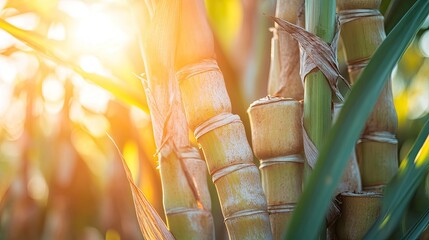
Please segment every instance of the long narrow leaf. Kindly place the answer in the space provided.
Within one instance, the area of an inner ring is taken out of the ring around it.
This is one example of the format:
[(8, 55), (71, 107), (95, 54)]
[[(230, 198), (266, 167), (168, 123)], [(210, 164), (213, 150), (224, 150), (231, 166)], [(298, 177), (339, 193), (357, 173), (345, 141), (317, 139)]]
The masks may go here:
[(92, 73), (88, 73), (72, 61), (68, 59), (65, 55), (55, 43), (45, 38), (34, 32), (23, 30), (7, 22), (3, 19), (0, 19), (0, 28), (7, 32), (19, 40), (23, 42), (38, 52), (60, 64), (70, 68), (87, 80), (103, 88), (112, 94), (117, 98), (122, 101), (136, 106), (147, 112), (148, 110), (143, 88), (140, 89), (127, 85), (126, 82), (119, 79), (112, 78)]
[(425, 19), (429, 12), (429, 1), (425, 0), (420, 0), (415, 5), (392, 31), (374, 55), (371, 61), (363, 72), (347, 99), (341, 112), (335, 124), (328, 134), (326, 143), (321, 149), (318, 161), (299, 202), (291, 220), (288, 233), (286, 239), (315, 239), (322, 223), (334, 191), (342, 175), (342, 173), (348, 161), (348, 157), (351, 153), (356, 143), (368, 117), (374, 107), (378, 97), (398, 59), (400, 58)]
[(405, 1), (401, 0), (391, 0), (389, 6), (386, 11), (385, 16), (385, 29), (387, 34), (395, 27), (407, 11), (415, 4), (416, 0), (409, 0)]
[(384, 198), (382, 202), (382, 207), (380, 215), (365, 237), (367, 239), (387, 239), (394, 229), (395, 229), (413, 196), (420, 183), (424, 178), (429, 168), (429, 119), (424, 126), (411, 150), (407, 156), (402, 162), (399, 171), (386, 187)]
[(128, 166), (117, 145), (111, 136), (107, 134), (107, 135), (116, 149), (123, 166), (133, 196), (133, 200), (137, 218), (142, 235), (147, 239), (168, 240), (173, 240), (175, 239), (161, 218), (153, 207), (146, 198), (144, 194), (138, 187), (134, 182), (131, 172)]
[(412, 228), (410, 228), (407, 232), (402, 238), (402, 239), (407, 240), (411, 240), (418, 239), (419, 236), (428, 228), (429, 224), (429, 207), (426, 211)]

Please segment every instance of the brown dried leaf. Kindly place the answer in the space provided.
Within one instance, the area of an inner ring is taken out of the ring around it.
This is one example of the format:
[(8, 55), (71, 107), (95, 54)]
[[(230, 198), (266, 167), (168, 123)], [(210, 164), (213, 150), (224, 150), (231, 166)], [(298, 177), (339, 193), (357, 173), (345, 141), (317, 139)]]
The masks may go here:
[(310, 73), (313, 69), (317, 68), (325, 75), (332, 90), (340, 100), (344, 99), (337, 87), (337, 79), (339, 78), (345, 82), (347, 86), (349, 86), (339, 72), (336, 54), (336, 49), (339, 32), (337, 32), (330, 45), (323, 41), (322, 39), (300, 27), (278, 18), (272, 17), (275, 22), (299, 42), (302, 51), (301, 56), (301, 77), (304, 81), (305, 76)]
[(134, 182), (132, 175), (119, 149), (112, 138), (109, 135), (109, 137), (117, 150), (124, 168), (131, 190), (133, 196), (133, 200), (140, 229), (145, 239), (168, 240), (173, 240), (175, 239), (171, 233), (156, 211), (148, 201), (141, 190), (137, 186)]

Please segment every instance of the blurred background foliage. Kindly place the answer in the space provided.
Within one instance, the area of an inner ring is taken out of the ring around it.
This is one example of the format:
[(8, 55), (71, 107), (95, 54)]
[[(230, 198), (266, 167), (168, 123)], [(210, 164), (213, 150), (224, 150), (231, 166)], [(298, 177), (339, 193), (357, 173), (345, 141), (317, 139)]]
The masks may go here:
[[(150, 117), (143, 100), (132, 101), (134, 106), (122, 102), (114, 88), (107, 88), (102, 81), (93, 81), (94, 74), (108, 79), (115, 79), (127, 89), (141, 94), (144, 100), (144, 91), (136, 75), (143, 72), (143, 64), (138, 48), (137, 29), (139, 25), (130, 13), (130, 8), (141, 7), (141, 1), (101, 0), (0, 0), (0, 18), (13, 25), (42, 37), (47, 45), (62, 50), (48, 53), (30, 47), (4, 31), (0, 29), (0, 239), (142, 239), (137, 223), (129, 187), (117, 152), (108, 135), (112, 136), (126, 160), (138, 185), (158, 212), (163, 216), (161, 190)], [(273, 23), (266, 17), (274, 14), (275, 0), (206, 0), (208, 15), (216, 40), (216, 54), (223, 73), (232, 102), (234, 112), (240, 114), (249, 131), (246, 110), (250, 102), (266, 95), (269, 63), (271, 34), (268, 29)], [(400, 160), (406, 155), (422, 126), (429, 116), (429, 22), (427, 21), (393, 72), (393, 90), (399, 122), (398, 135)], [(222, 219), (214, 188), (211, 183), (214, 214), (218, 239), (225, 235)], [(390, 1), (386, 0), (382, 2), (384, 12), (388, 19), (397, 19), (403, 10), (396, 8), (388, 8)], [(421, 198), (429, 198), (429, 176), (418, 192)], [(60, 61), (51, 55), (57, 55), (65, 61)], [(419, 207), (418, 197), (414, 206)]]

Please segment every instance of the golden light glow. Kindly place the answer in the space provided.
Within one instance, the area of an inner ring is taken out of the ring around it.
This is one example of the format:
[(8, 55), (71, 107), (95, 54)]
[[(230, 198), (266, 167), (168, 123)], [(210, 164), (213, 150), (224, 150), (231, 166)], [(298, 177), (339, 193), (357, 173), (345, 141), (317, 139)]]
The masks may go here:
[(40, 19), (40, 17), (35, 13), (34, 13), (28, 12), (30, 13), (25, 13), (10, 17), (7, 18), (7, 21), (12, 24), (22, 29), (27, 30), (33, 30), (38, 26)]
[(0, 0), (0, 10), (2, 10), (7, 2), (7, 0)]
[(133, 178), (135, 182), (137, 182), (139, 163), (139, 155), (138, 148), (135, 142), (133, 141), (127, 141), (124, 146), (123, 152), (123, 156), (131, 172)]
[[(0, 56), (0, 64), (1, 68), (0, 75), (0, 83), (11, 84), (13, 84), (17, 74), (16, 65), (8, 58), (1, 55)], [(0, 37), (1, 39), (1, 35)]]
[(58, 6), (59, 10), (65, 13), (71, 17), (76, 18), (80, 18), (85, 16), (88, 15), (88, 10), (89, 12), (88, 6), (82, 1), (76, 1), (64, 0), (60, 0), (58, 4)]
[(11, 62), (8, 58), (1, 56), (0, 57), (0, 64), (1, 68), (0, 73), (0, 123), (1, 125), (1, 120), (5, 113), (11, 101), (12, 94), (14, 81), (17, 74), (15, 66)]
[(27, 184), (27, 188), (31, 197), (36, 200), (43, 202), (47, 201), (49, 190), (48, 186), (44, 178), (41, 174), (41, 173), (37, 171), (31, 178)]
[(85, 82), (79, 90), (79, 96), (78, 98), (80, 103), (86, 108), (94, 112), (99, 113), (103, 113), (106, 111), (108, 102), (111, 97), (109, 93), (102, 89), (94, 85), (86, 83)]
[(115, 15), (111, 14), (106, 11), (102, 11), (94, 9), (90, 9), (87, 14), (83, 14), (76, 22), (75, 30), (72, 34), (72, 38), (78, 45), (92, 51), (107, 51), (118, 50), (118, 48), (124, 48), (130, 39), (128, 33), (124, 31), (127, 27), (120, 24), (120, 19), (116, 19)]
[(90, 116), (86, 115), (83, 120), (83, 123), (88, 130), (91, 135), (95, 137), (99, 137), (100, 138), (106, 135), (106, 133), (109, 129), (110, 125), (107, 119), (104, 115), (99, 114), (95, 114)]
[(36, 75), (39, 70), (39, 66), (40, 66), (38, 59), (33, 55), (27, 53), (21, 52), (16, 52), (10, 55), (10, 59), (13, 63), (17, 73), (17, 78), (21, 80), (27, 80), (32, 78)]
[(62, 83), (53, 75), (49, 75), (43, 82), (42, 87), (42, 94), (45, 100), (52, 102), (56, 102), (62, 100), (64, 96), (64, 87)]
[(26, 99), (24, 95), (22, 95), (18, 97), (20, 98), (14, 98), (9, 105), (9, 109), (8, 107), (7, 112), (2, 120), (3, 127), (7, 134), (7, 139), (11, 141), (17, 140), (22, 134), (24, 130), (25, 110), (26, 103)]
[(49, 27), (48, 34), (49, 35), (47, 35), (49, 39), (58, 40), (64, 40), (66, 36), (66, 31), (64, 25), (60, 23), (54, 23)]
[(71, 140), (74, 147), (79, 154), (83, 159), (93, 174), (97, 176), (99, 179), (104, 180), (106, 179), (104, 172), (109, 161), (106, 161), (107, 157), (94, 140), (88, 133), (77, 129), (71, 134)]
[(86, 55), (88, 56), (83, 56), (80, 58), (79, 63), (83, 70), (90, 73), (97, 73), (102, 75), (107, 74), (107, 72), (97, 57), (90, 55)]

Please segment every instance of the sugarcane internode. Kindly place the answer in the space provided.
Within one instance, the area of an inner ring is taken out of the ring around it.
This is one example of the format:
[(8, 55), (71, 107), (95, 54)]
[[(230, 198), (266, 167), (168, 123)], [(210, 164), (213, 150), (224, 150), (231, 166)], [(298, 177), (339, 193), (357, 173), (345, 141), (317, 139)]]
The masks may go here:
[(177, 72), (182, 99), (188, 123), (203, 150), (209, 170), (218, 193), (226, 226), (231, 239), (272, 239), (266, 202), (260, 181), (259, 171), (253, 163), (253, 156), (245, 134), (244, 127), (239, 117), (231, 113), (231, 104), (225, 86), (222, 75), (215, 60), (210, 59), (187, 65)]
[(201, 157), (199, 151), (194, 147), (186, 147), (188, 148), (182, 149), (178, 152), (179, 156), (179, 160), (182, 165), (182, 168), (185, 169), (185, 175), (187, 179), (191, 186), (193, 193), (201, 211), (211, 212), (211, 201), (210, 194), (207, 187), (203, 187), (206, 182), (207, 176), (206, 165), (205, 161)]
[(276, 27), (269, 29), (274, 33), (271, 42), (271, 55), (272, 57), (270, 65), (270, 73), (268, 85), (268, 93), (272, 96), (280, 96), (286, 98), (290, 98), (298, 100), (302, 100), (303, 96), (303, 88), (299, 73), (300, 71), (299, 63), (300, 53), (298, 43), (289, 33), (277, 25)]
[(352, 193), (342, 193), (340, 196), (341, 205), (341, 209), (342, 213), (337, 221), (336, 226), (336, 231), (338, 239), (363, 239), (365, 234), (374, 222), (374, 220), (378, 217), (380, 210), (382, 195), (377, 193), (367, 192), (369, 193)]

